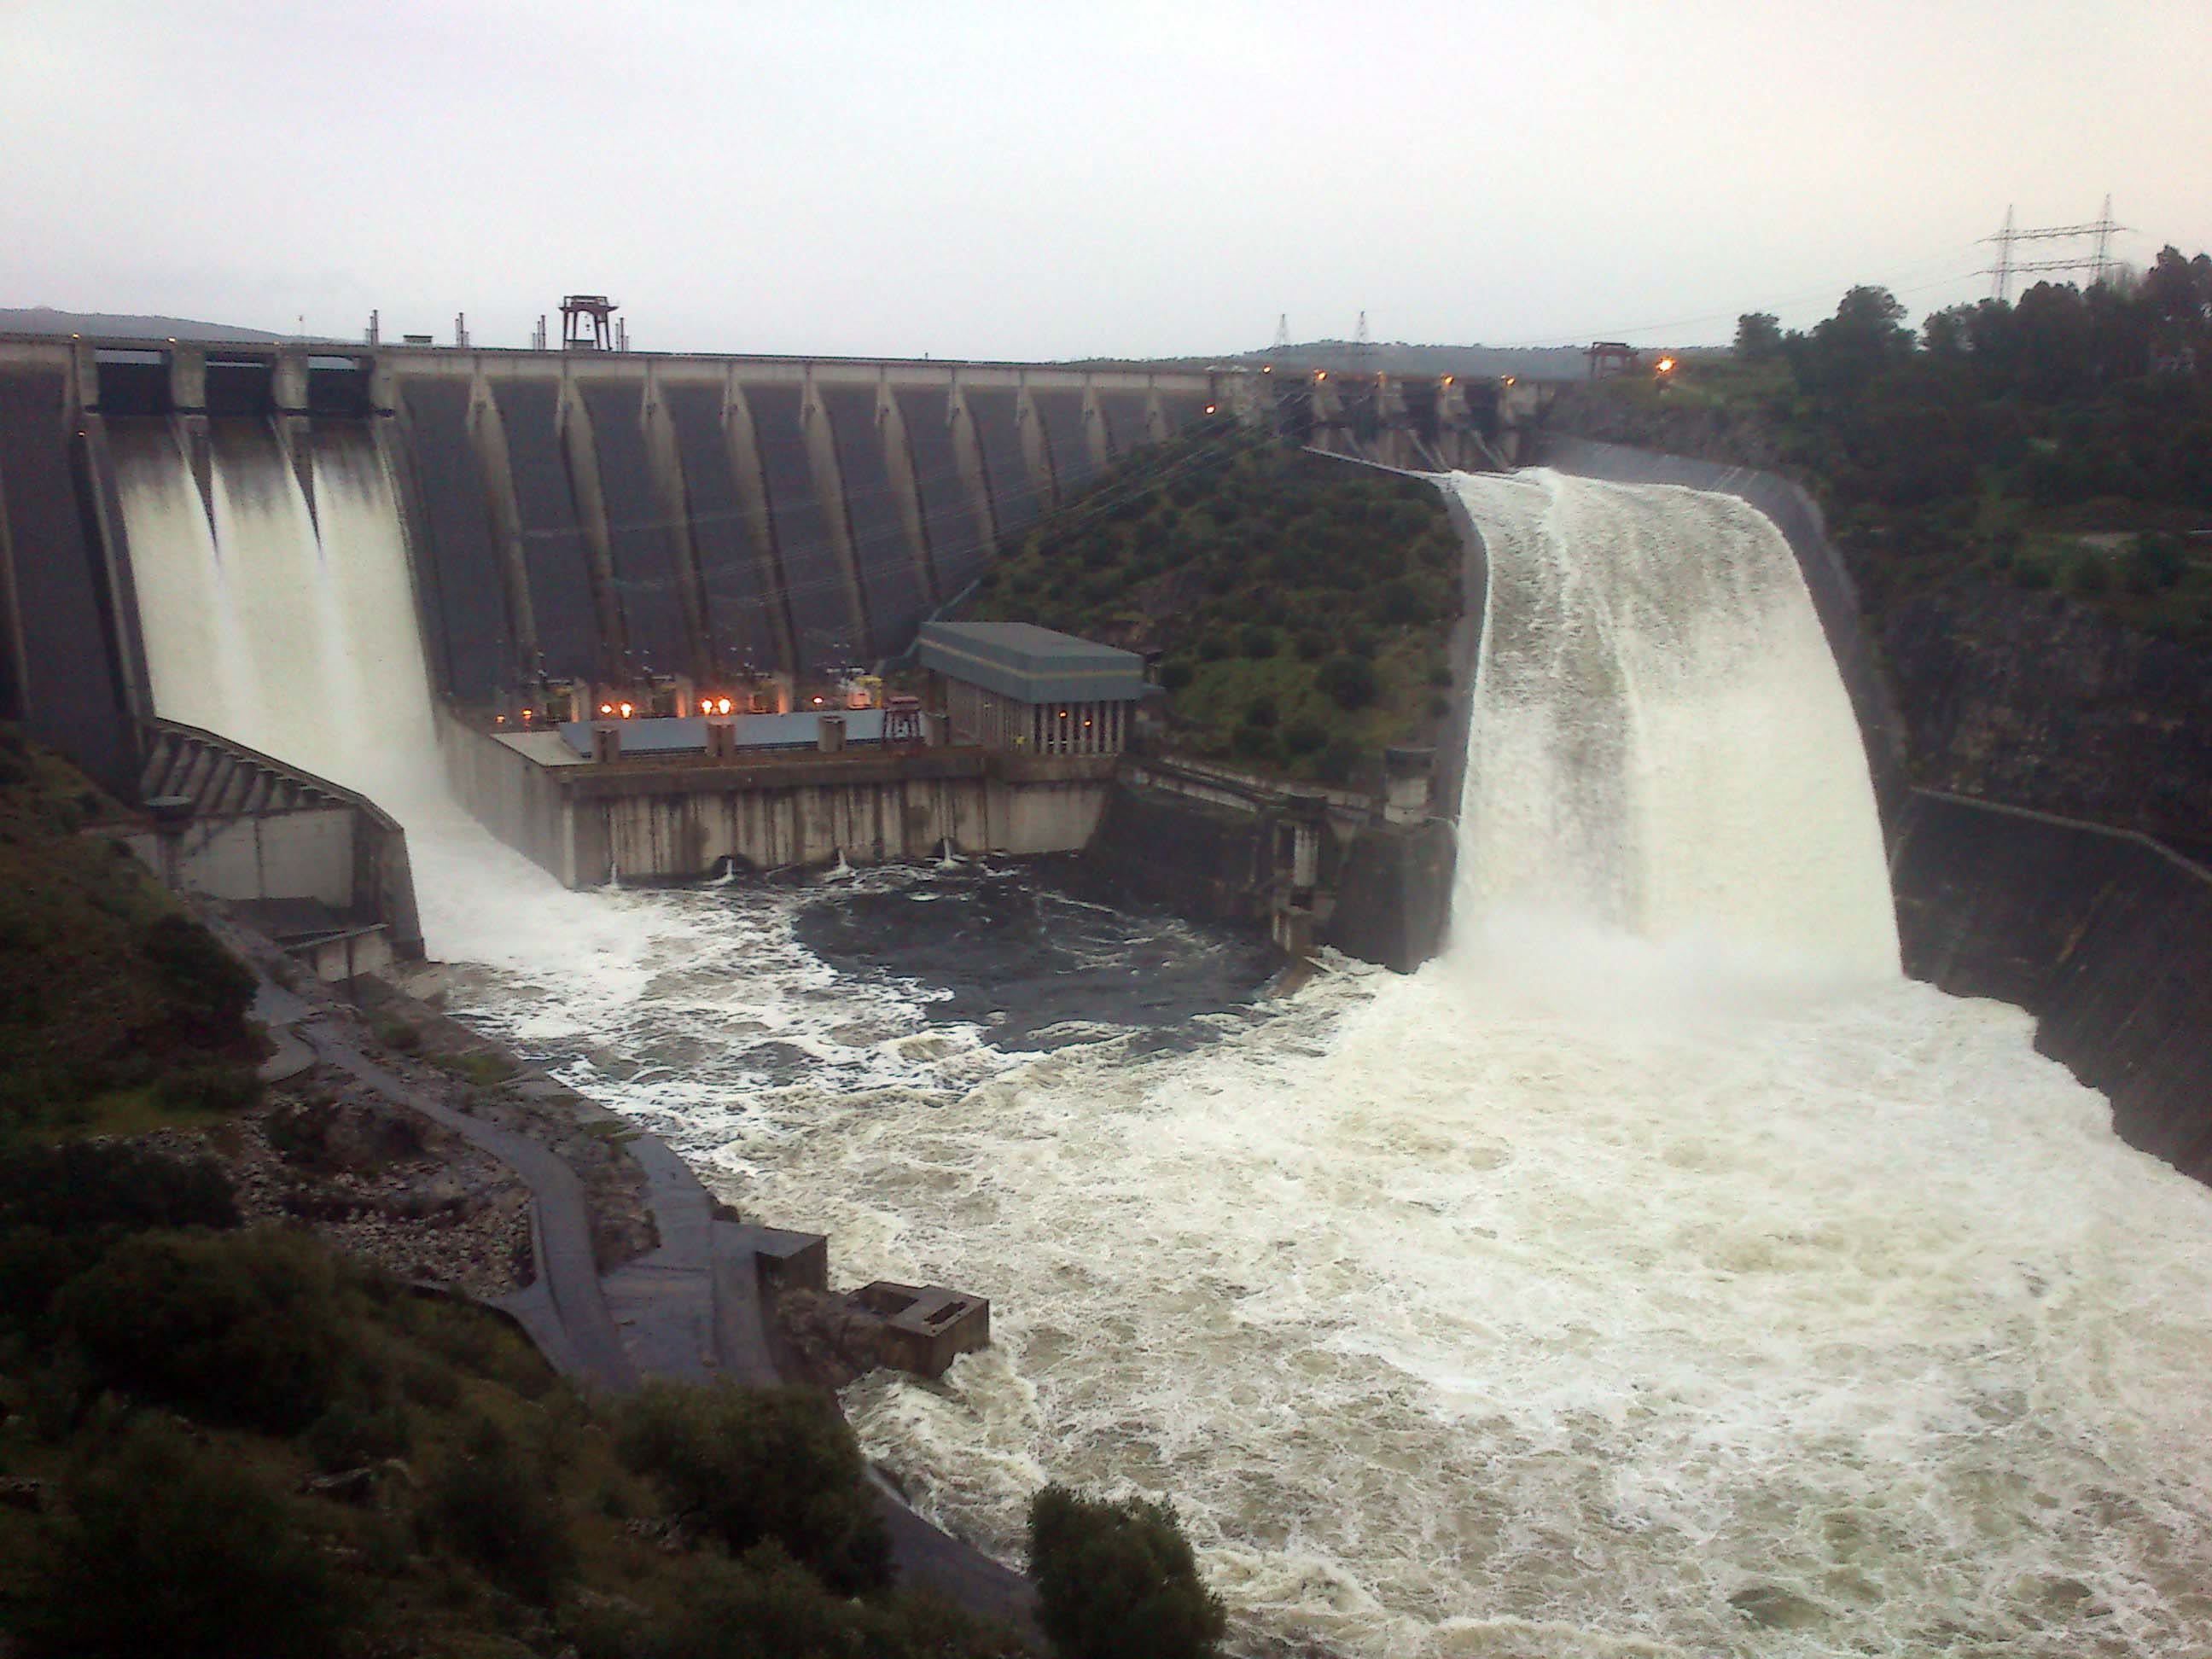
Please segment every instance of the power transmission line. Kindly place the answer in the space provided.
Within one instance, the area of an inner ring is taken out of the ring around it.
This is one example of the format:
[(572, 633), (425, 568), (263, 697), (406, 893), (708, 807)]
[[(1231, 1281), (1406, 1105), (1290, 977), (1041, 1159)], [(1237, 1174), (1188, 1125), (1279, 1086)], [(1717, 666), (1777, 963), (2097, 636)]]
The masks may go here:
[[(2107, 193), (2099, 219), (2084, 223), (2022, 229), (2014, 228), (2014, 209), (2009, 204), (2001, 231), (1982, 241), (1997, 246), (1996, 262), (1983, 274), (1993, 277), (1991, 297), (2002, 302), (2009, 301), (2013, 277), (2027, 272), (2088, 271), (2092, 286), (2108, 281), (2113, 270), (2109, 250), (2113, 234), (2133, 228), (2118, 224), (2112, 217), (2112, 197)], [(2023, 262), (2014, 258), (2014, 249), (2018, 243), (2048, 240), (2094, 240), (2094, 252), (2083, 257)]]

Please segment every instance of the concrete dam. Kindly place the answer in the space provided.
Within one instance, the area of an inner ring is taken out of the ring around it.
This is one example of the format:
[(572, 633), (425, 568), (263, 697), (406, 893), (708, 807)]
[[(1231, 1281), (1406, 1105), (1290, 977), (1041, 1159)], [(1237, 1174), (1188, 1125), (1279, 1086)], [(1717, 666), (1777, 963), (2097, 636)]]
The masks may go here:
[[(138, 720), (191, 718), (161, 693), (141, 623), (146, 605), (194, 603), (154, 568), (181, 538), (217, 565), (253, 563), (231, 540), (270, 536), (349, 559), (347, 538), (386, 535), (404, 550), (433, 690), (445, 702), (485, 713), (562, 682), (580, 688), (709, 687), (750, 676), (799, 680), (906, 650), (920, 620), (969, 585), (996, 547), (1082, 489), (1104, 466), (1212, 416), (1275, 422), (1319, 444), (1463, 465), (1502, 439), (1497, 388), (1432, 384), (1328, 386), (1251, 371), (313, 345), (286, 346), (18, 337), (0, 340), (1, 711), (114, 782), (131, 775)], [(366, 489), (374, 520), (333, 524), (331, 501)], [(239, 571), (270, 606), (287, 602), (266, 567)]]
[[(928, 1387), (878, 1375), (846, 1396), (859, 1432), (932, 1517), (1010, 1557), (1041, 1480), (1173, 1495), (1247, 1652), (1320, 1649), (1371, 1659), (1518, 1654), (2195, 1651), (2212, 1638), (2200, 1593), (2212, 1503), (2197, 1480), (2212, 1277), (2205, 1191), (2116, 1140), (2110, 1104), (2034, 1051), (2026, 1016), (1910, 980), (1940, 890), (1911, 885), (1914, 805), (1811, 540), (1723, 497), (1538, 474), (1449, 481), (1486, 551), (1449, 932), (1413, 974), (1336, 962), (1295, 996), (1256, 999), (1263, 964), (1174, 917), (1133, 918), (969, 848), (793, 878), (570, 890), (461, 810), (440, 758), (535, 676), (593, 684), (835, 665), (877, 614), (836, 405), (805, 389), (829, 364), (761, 368), (789, 398), (755, 398), (747, 360), (700, 360), (717, 414), (686, 442), (646, 415), (654, 363), (517, 359), (519, 400), (490, 355), (398, 352), (269, 364), (270, 408), (228, 362), (40, 343), (0, 381), (12, 704), (44, 734), (120, 744), (126, 784), (210, 812), (279, 808), (253, 835), (221, 828), (224, 855), (265, 870), (289, 854), (278, 817), (364, 861), (402, 824), (427, 946), (453, 964), (451, 1008), (669, 1139), (723, 1198), (837, 1237), (841, 1276), (973, 1285), (993, 1298), (994, 1344)], [(901, 414), (907, 459), (884, 451), (912, 605), (947, 591), (937, 555), (998, 532), (1001, 472), (974, 416), (948, 427), (949, 509)], [(1165, 432), (1170, 391), (1247, 417), (1312, 416), (1311, 438), (1431, 467), (1442, 439), (1387, 406), (1198, 375), (1144, 393)], [(883, 432), (910, 369), (964, 404), (969, 366), (872, 365)], [(804, 612), (785, 527), (827, 551), (828, 611)], [(612, 464), (602, 372), (635, 388), (630, 463)], [(1022, 448), (1033, 507), (1062, 488), (1048, 427)], [(783, 461), (769, 460), (761, 409), (791, 416)], [(716, 612), (732, 572), (753, 599)]]

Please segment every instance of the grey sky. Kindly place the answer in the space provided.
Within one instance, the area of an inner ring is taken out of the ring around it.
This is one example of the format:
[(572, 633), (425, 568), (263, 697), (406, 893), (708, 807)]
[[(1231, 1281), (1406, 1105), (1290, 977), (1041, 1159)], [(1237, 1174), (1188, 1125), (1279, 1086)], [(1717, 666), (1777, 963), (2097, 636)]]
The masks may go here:
[(2212, 244), (2212, 0), (1462, 0), (1462, 3), (925, 3), (657, 4), (13, 0), (0, 10), (0, 304), (154, 312), (354, 335), (377, 306), (388, 331), (449, 331), (459, 310), (481, 343), (517, 344), (565, 290), (606, 291), (624, 305), (635, 343), (654, 349), (1025, 357), (1221, 351), (1263, 345), (1285, 311), (1295, 337), (1348, 336), (1363, 307), (1378, 338), (1460, 342), (1725, 338), (1744, 308), (1808, 322), (1856, 280), (1888, 283), (1918, 312), (1987, 290), (1976, 246), (2014, 201), (2024, 226), (2091, 219), (2111, 191), (2128, 257)]

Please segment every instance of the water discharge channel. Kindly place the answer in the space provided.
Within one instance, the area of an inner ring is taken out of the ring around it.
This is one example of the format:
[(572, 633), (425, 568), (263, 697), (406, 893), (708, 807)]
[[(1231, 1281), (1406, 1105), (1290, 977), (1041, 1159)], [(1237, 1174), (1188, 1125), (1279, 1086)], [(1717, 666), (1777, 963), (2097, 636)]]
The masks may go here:
[[(2186, 1653), (2212, 1645), (2212, 1503), (2200, 1460), (2212, 1432), (2212, 1195), (2112, 1137), (2106, 1103), (2033, 1052), (2026, 1016), (1904, 981), (1857, 732), (1785, 545), (1755, 513), (1717, 497), (1530, 474), (1452, 482), (1484, 536), (1491, 574), (1450, 949), (1410, 978), (1345, 964), (1287, 1000), (1255, 1000), (1258, 966), (1231, 941), (1102, 905), (1045, 875), (974, 865), (659, 892), (570, 893), (491, 840), (443, 794), (390, 491), (375, 471), (319, 456), (314, 516), (279, 466), (234, 489), (221, 452), (213, 526), (179, 461), (137, 455), (123, 495), (162, 708), (367, 791), (406, 823), (430, 949), (456, 964), (455, 1004), (663, 1132), (732, 1199), (765, 1220), (830, 1231), (842, 1278), (936, 1279), (993, 1296), (997, 1345), (933, 1386), (880, 1376), (848, 1395), (863, 1438), (948, 1526), (1014, 1556), (1027, 1498), (1046, 1479), (1173, 1495), (1250, 1651), (1432, 1656)], [(357, 685), (374, 719), (330, 711)]]

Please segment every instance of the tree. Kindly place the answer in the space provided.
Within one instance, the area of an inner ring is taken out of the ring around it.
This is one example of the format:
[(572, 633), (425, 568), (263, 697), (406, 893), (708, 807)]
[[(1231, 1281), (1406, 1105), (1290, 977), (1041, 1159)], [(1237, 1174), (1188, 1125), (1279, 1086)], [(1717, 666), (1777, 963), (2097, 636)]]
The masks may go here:
[(243, 1465), (194, 1446), (176, 1431), (142, 1420), (129, 1428), (118, 1443), (76, 1468), (64, 1485), (64, 1513), (47, 1531), (33, 1557), (28, 1589), (16, 1611), (18, 1646), (27, 1659), (221, 1659), (249, 1653), (273, 1659), (316, 1659), (336, 1651), (349, 1611), (345, 1591), (285, 1503), (256, 1484)]
[(1040, 1622), (1060, 1659), (1210, 1659), (1226, 1628), (1225, 1609), (1200, 1580), (1193, 1553), (1170, 1506), (1133, 1498), (1117, 1503), (1090, 1498), (1054, 1484), (1042, 1490), (1032, 1501), (1029, 1519), (1030, 1566), (1038, 1588)]
[(696, 1516), (735, 1554), (771, 1539), (832, 1586), (848, 1594), (881, 1586), (889, 1577), (889, 1541), (866, 1490), (863, 1460), (850, 1429), (831, 1404), (804, 1389), (748, 1391), (728, 1386), (695, 1388), (656, 1383), (641, 1390), (623, 1408), (618, 1437), (621, 1455), (631, 1468), (654, 1480), (679, 1511)]
[(305, 1239), (278, 1234), (217, 1236), (149, 1233), (129, 1238), (61, 1291), (53, 1311), (58, 1329), (78, 1346), (100, 1385), (176, 1407), (204, 1419), (288, 1434), (304, 1430), (334, 1403), (358, 1359), (357, 1339), (346, 1322), (343, 1285), (331, 1258)]
[(1765, 362), (1779, 356), (1782, 346), (1782, 332), (1778, 317), (1771, 313), (1757, 313), (1740, 315), (1734, 345), (1735, 355), (1747, 362)]
[(2212, 287), (2203, 279), (2212, 265), (2202, 253), (2194, 261), (2187, 260), (2171, 245), (2162, 248), (2143, 281), (2142, 292), (2160, 319), (2171, 324), (2202, 325), (2212, 304)]
[(1361, 657), (1343, 652), (1324, 663), (1316, 679), (1321, 689), (1346, 711), (1356, 711), (1372, 702), (1379, 692), (1379, 683), (1373, 664)]
[(1913, 349), (1914, 333), (1904, 325), (1905, 308), (1887, 289), (1863, 285), (1847, 291), (1833, 316), (1820, 322), (1808, 334), (1790, 334), (1783, 349), (1801, 386), (1809, 392), (1835, 398), (1862, 400), (1890, 369), (1907, 358)]

